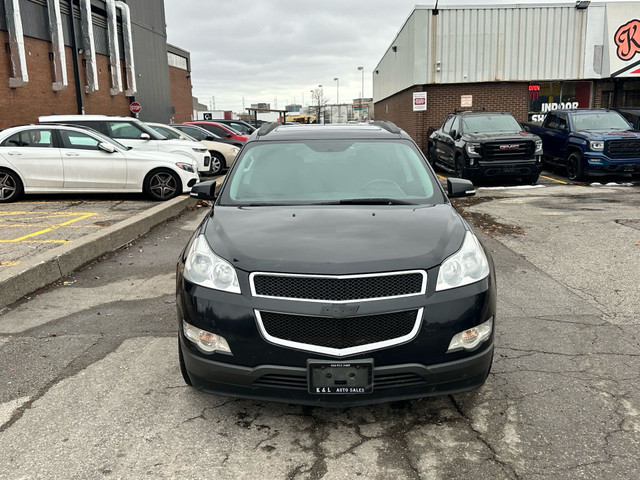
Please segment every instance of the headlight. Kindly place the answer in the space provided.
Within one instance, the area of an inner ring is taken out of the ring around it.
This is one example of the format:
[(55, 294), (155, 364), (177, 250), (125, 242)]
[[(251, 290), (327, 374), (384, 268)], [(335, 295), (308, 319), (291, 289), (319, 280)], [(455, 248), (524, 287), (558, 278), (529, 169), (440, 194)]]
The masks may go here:
[(593, 151), (603, 151), (604, 149), (605, 142), (603, 141), (589, 141), (589, 149)]
[(192, 150), (199, 153), (203, 153), (207, 152), (207, 149), (204, 147), (192, 147)]
[(214, 254), (204, 236), (200, 234), (194, 241), (189, 250), (184, 267), (184, 277), (191, 282), (205, 287), (228, 292), (240, 294), (241, 293), (236, 272), (233, 266), (228, 262)]
[(493, 326), (493, 317), (485, 322), (477, 326), (458, 333), (451, 339), (450, 344), (448, 348), (447, 353), (458, 351), (463, 349), (471, 351), (476, 349), (481, 344), (489, 338), (492, 332)]
[(180, 162), (179, 162), (175, 164), (177, 167), (188, 172), (195, 172), (193, 165), (191, 164)]
[(439, 270), (436, 287), (436, 291), (440, 291), (458, 287), (476, 282), (488, 276), (490, 272), (487, 258), (475, 235), (467, 231), (464, 241), (460, 250), (443, 262)]
[(480, 143), (472, 143), (470, 142), (466, 144), (466, 147), (467, 153), (472, 154), (479, 154)]
[(543, 144), (542, 140), (536, 140), (535, 143), (535, 148), (536, 152), (542, 150), (543, 146)]

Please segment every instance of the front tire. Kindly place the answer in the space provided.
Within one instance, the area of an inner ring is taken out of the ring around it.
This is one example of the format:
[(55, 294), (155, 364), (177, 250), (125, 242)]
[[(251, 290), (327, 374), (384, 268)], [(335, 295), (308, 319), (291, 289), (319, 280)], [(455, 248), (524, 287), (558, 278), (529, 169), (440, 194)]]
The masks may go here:
[(455, 160), (455, 164), (454, 177), (465, 179), (466, 177), (466, 169), (464, 164), (464, 160), (461, 156), (457, 156)]
[(159, 169), (153, 171), (148, 174), (143, 183), (143, 190), (151, 199), (158, 201), (165, 201), (175, 197), (182, 192), (182, 187), (181, 182), (177, 174), (169, 170), (163, 169)]
[(215, 175), (221, 172), (225, 168), (226, 164), (225, 158), (221, 154), (217, 152), (211, 152), (211, 161), (209, 173), (211, 175)]
[(0, 169), (0, 203), (6, 203), (13, 202), (20, 198), (23, 194), (24, 190), (22, 182), (16, 173), (7, 169)]
[(574, 152), (569, 155), (567, 162), (567, 176), (570, 180), (575, 181), (579, 181), (583, 180), (584, 176), (581, 156), (578, 152)]

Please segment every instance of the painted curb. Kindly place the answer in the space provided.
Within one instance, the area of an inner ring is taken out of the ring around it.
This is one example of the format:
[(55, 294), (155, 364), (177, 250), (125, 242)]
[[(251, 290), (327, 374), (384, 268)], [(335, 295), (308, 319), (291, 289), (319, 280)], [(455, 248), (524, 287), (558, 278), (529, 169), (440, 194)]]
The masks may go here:
[(113, 251), (143, 235), (159, 224), (176, 216), (197, 203), (197, 199), (181, 196), (159, 204), (134, 216), (69, 243), (42, 253), (0, 272), (0, 310), (33, 292), (57, 281), (108, 252)]

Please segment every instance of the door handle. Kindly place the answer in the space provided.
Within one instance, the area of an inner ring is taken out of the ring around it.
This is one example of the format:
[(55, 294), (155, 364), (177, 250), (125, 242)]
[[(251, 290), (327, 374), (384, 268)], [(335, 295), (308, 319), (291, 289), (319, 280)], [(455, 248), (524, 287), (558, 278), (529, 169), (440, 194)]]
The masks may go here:
[(23, 154), (21, 152), (11, 151), (9, 152), (8, 153), (8, 154), (14, 156), (19, 156)]
[(78, 153), (67, 152), (66, 155), (67, 156), (80, 156), (80, 154)]

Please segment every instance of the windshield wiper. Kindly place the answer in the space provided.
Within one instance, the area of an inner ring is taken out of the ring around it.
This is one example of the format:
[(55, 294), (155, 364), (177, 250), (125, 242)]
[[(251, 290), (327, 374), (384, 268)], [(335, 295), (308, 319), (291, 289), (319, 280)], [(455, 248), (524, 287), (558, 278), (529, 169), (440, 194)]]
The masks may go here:
[(342, 205), (417, 205), (417, 203), (409, 201), (391, 198), (355, 198), (351, 199), (343, 199), (335, 203)]

